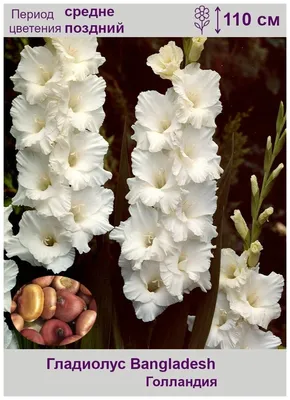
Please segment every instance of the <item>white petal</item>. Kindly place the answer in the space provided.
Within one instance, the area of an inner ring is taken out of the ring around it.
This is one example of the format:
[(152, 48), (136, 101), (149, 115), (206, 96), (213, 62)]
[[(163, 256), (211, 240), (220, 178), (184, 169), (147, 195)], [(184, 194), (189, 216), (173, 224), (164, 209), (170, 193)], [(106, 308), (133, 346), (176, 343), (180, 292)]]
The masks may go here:
[(281, 338), (274, 336), (271, 331), (265, 332), (261, 330), (255, 325), (251, 325), (246, 322), (242, 322), (242, 333), (241, 338), (237, 345), (237, 348), (246, 349), (277, 349), (280, 344), (281, 346)]
[(147, 290), (147, 288), (144, 283), (140, 277), (140, 273), (138, 272), (134, 272), (129, 278), (129, 279), (125, 281), (123, 289), (125, 297), (130, 300), (135, 300), (139, 302), (144, 303), (150, 302), (152, 297), (151, 293)]
[(10, 331), (6, 322), (6, 321), (3, 322), (4, 334), (3, 332), (4, 340), (4, 349), (17, 349), (19, 348), (17, 340), (13, 332), (14, 331)]
[(3, 300), (4, 307), (4, 311), (9, 312), (11, 311), (11, 293), (10, 291), (6, 291), (8, 292), (4, 293), (4, 302)]
[(4, 260), (4, 293), (11, 291), (16, 284), (16, 278), (19, 271), (17, 264), (12, 260)]
[(52, 270), (53, 274), (58, 274), (63, 271), (65, 271), (70, 267), (73, 265), (75, 257), (75, 250), (73, 247), (68, 253), (62, 256), (58, 257), (52, 262), (46, 266), (48, 270)]
[(41, 266), (42, 264), (33, 257), (33, 256), (27, 248), (23, 246), (19, 240), (19, 238), (15, 236), (13, 236), (6, 245), (5, 249), (7, 253), (5, 254), (10, 258), (16, 256), (20, 258), (20, 259), (29, 263), (34, 266)]
[(88, 244), (93, 237), (93, 235), (83, 231), (79, 230), (80, 231), (73, 232), (72, 235), (72, 245), (78, 250), (80, 254), (84, 253), (88, 253), (91, 249)]
[(152, 321), (166, 309), (166, 307), (159, 306), (156, 304), (152, 302), (144, 303), (133, 301), (133, 304), (137, 318), (140, 319), (144, 322), (148, 322)]

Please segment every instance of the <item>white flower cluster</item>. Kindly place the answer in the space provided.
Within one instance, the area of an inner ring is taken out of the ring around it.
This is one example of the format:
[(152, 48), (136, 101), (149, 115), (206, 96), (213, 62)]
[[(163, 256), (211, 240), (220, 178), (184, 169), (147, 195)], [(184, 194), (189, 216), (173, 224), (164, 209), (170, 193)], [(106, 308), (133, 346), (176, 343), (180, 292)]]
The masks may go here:
[(88, 244), (94, 235), (104, 234), (112, 228), (107, 220), (113, 209), (113, 192), (101, 186), (111, 177), (111, 173), (103, 169), (103, 160), (109, 145), (99, 133), (99, 129), (104, 120), (105, 82), (103, 78), (97, 76), (99, 66), (106, 60), (97, 51), (97, 40), (93, 38), (53, 38), (47, 40), (45, 46), (35, 47), (25, 46), (15, 75), (11, 78), (14, 83), (14, 90), (21, 93), (12, 103), (11, 113), (13, 125), (10, 133), (16, 138), (18, 179), (19, 187), (12, 204), (30, 207), (34, 210), (25, 211), (19, 225), (19, 233), (9, 239), (5, 246), (8, 257), (17, 256), (33, 265), (46, 267), (56, 273), (64, 271), (73, 264), (76, 248), (81, 253), (90, 251)]
[[(4, 260), (3, 264), (4, 268), (4, 312), (10, 312), (11, 302), (11, 291), (16, 284), (16, 278), (18, 274), (19, 270), (17, 264), (12, 260)], [(18, 348), (18, 344), (14, 332), (10, 331), (7, 324), (4, 319), (4, 349), (13, 349)], [(9, 220), (9, 217), (12, 210), (12, 206), (4, 207), (4, 233), (3, 231), (4, 239), (4, 246), (9, 241), (12, 236), (12, 225)]]
[[(252, 244), (250, 250), (244, 252), (239, 256), (231, 249), (222, 249), (221, 258), (221, 267), (219, 289), (215, 311), (211, 328), (206, 344), (206, 348), (232, 349), (251, 349), (266, 348), (271, 349), (276, 348), (281, 344), (281, 340), (270, 331), (266, 331), (271, 320), (279, 318), (281, 311), (278, 301), (280, 300), (284, 284), (284, 279), (281, 275), (274, 272), (267, 276), (259, 273), (259, 264), (253, 268), (249, 268), (249, 261), (255, 251), (263, 249), (258, 241)], [(195, 317), (189, 315), (188, 320), (189, 330), (192, 330)]]
[(145, 322), (153, 320), (170, 305), (183, 299), (184, 294), (199, 286), (204, 292), (211, 288), (209, 269), (212, 248), (211, 241), (217, 234), (212, 219), (216, 208), (216, 182), (222, 171), (216, 145), (213, 140), (215, 129), (215, 118), (221, 110), (219, 83), (220, 76), (214, 71), (201, 69), (199, 64), (193, 63), (180, 70), (180, 65), (183, 59), (183, 52), (173, 41), (161, 48), (159, 53), (149, 57), (147, 63), (162, 78), (171, 80), (173, 85), (164, 95), (155, 91), (141, 92), (136, 109), (136, 121), (132, 138), (138, 143), (132, 154), (132, 168), (134, 177), (127, 180), (130, 191), (127, 196), (130, 206), (129, 210), (131, 217), (112, 231), (110, 237), (121, 244), (121, 254), (119, 262), (124, 280), (124, 294), (133, 304), (137, 318), (141, 319)]

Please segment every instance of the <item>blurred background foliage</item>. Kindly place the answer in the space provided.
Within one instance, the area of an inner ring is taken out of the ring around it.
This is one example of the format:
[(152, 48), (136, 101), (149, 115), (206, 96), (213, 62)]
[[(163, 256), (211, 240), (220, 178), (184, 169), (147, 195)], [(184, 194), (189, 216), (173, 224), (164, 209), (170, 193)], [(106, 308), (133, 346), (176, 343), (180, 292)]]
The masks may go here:
[[(286, 102), (286, 41), (282, 38), (208, 38), (200, 60), (202, 68), (216, 70), (221, 76), (221, 87), (223, 111), (218, 118), (215, 139), (218, 144), (223, 168), (227, 165), (231, 150), (231, 137), (235, 132), (235, 147), (232, 182), (223, 230), (223, 247), (231, 247), (238, 252), (242, 252), (242, 243), (237, 237), (229, 217), (235, 208), (239, 208), (250, 225), (250, 175), (256, 174), (260, 183), (263, 170), (263, 158), (267, 135), (275, 135), (275, 123), (280, 101)], [(170, 307), (153, 323), (145, 324), (136, 319), (131, 303), (124, 298), (122, 291), (122, 280), (117, 261), (120, 251), (118, 245), (110, 242), (107, 237), (93, 239), (90, 253), (76, 257), (76, 263), (64, 274), (82, 282), (92, 290), (98, 305), (98, 315), (96, 326), (82, 341), (69, 346), (73, 348), (143, 348), (182, 347), (186, 336), (186, 325), (178, 326), (177, 320), (185, 309), (178, 304)], [(100, 38), (98, 49), (106, 59), (106, 63), (99, 70), (107, 84), (105, 110), (106, 116), (101, 132), (110, 145), (104, 166), (114, 174), (107, 186), (116, 192), (118, 187), (126, 191), (123, 174), (119, 173), (122, 143), (124, 148), (131, 152), (135, 143), (130, 138), (133, 132), (131, 126), (135, 121), (135, 107), (140, 91), (155, 90), (164, 93), (170, 85), (170, 81), (159, 79), (146, 64), (146, 58), (171, 40), (182, 47), (182, 38)], [(261, 240), (264, 247), (260, 261), (261, 273), (269, 274), (272, 270), (285, 276), (286, 266), (286, 173), (284, 168), (274, 188), (264, 204), (265, 208), (272, 205), (275, 211), (263, 230)], [(44, 45), (44, 40), (37, 38), (5, 38), (5, 79), (4, 139), (5, 153), (4, 158), (5, 182), (4, 195), (5, 206), (9, 204), (17, 189), (17, 175), (15, 157), (15, 140), (10, 134), (11, 123), (10, 110), (12, 100), (16, 95), (9, 77), (13, 75), (20, 58), (20, 52), (25, 44), (33, 46)], [(20, 270), (15, 290), (35, 277), (48, 274), (44, 268), (36, 268), (17, 260)], [(271, 323), (270, 329), (282, 339), (283, 346), (286, 346), (286, 289), (281, 300), (282, 316)], [(111, 215), (112, 223), (127, 217), (127, 207), (123, 200), (123, 208), (116, 204), (118, 215)], [(189, 296), (185, 296), (186, 310), (194, 313), (198, 304)], [(23, 208), (16, 208), (12, 218), (17, 233), (17, 223), (21, 216)], [(177, 331), (167, 340), (167, 331), (177, 324)], [(277, 161), (285, 163), (286, 156), (284, 148)], [(29, 342), (24, 348), (30, 348)]]

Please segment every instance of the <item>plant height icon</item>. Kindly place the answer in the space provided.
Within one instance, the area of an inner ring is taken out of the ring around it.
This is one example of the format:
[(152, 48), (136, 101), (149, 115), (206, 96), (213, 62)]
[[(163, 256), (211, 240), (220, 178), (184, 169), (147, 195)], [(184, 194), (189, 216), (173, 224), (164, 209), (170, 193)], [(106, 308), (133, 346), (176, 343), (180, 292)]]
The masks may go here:
[(209, 9), (203, 5), (201, 5), (195, 9), (195, 19), (199, 20), (199, 22), (196, 22), (194, 23), (195, 27), (199, 29), (201, 33), (202, 34), (203, 34), (203, 30), (210, 22), (209, 16), (210, 18)]

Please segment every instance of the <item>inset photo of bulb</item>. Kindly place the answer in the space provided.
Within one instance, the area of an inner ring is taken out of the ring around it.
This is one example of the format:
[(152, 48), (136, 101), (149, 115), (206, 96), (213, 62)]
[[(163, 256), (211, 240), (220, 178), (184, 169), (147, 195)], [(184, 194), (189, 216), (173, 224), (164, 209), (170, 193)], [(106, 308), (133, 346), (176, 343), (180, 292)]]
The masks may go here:
[(79, 282), (73, 279), (62, 276), (45, 276), (34, 279), (32, 282), (21, 287), (12, 299), (11, 308), (11, 318), (12, 322), (21, 335), (33, 342), (40, 345), (51, 346), (64, 346), (75, 342), (79, 340), (89, 332), (95, 323), (97, 315), (97, 305), (89, 289)]

